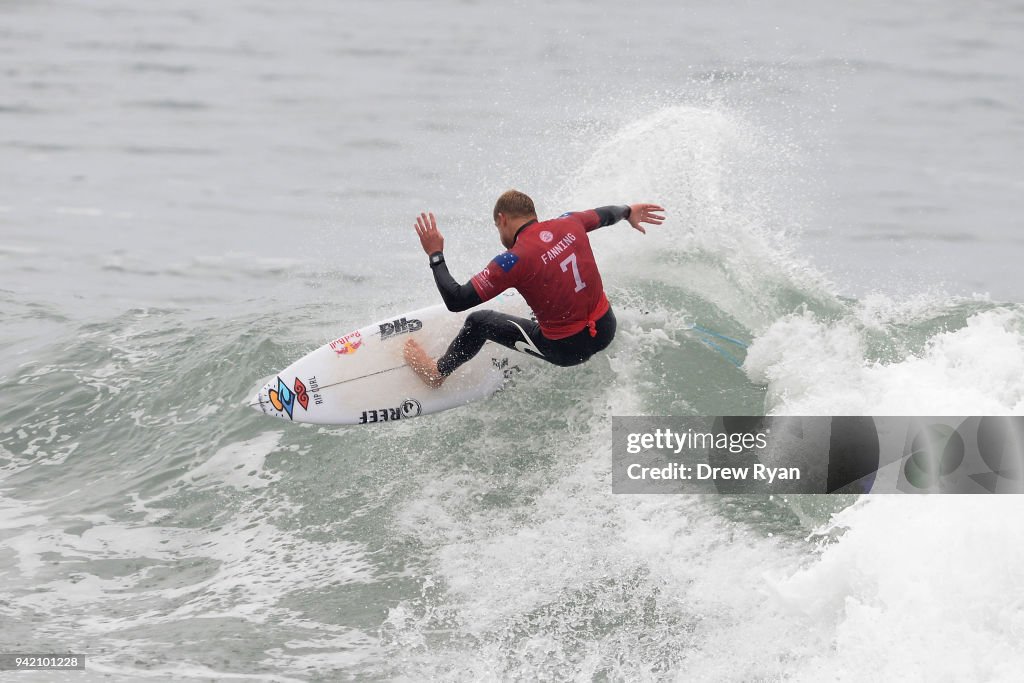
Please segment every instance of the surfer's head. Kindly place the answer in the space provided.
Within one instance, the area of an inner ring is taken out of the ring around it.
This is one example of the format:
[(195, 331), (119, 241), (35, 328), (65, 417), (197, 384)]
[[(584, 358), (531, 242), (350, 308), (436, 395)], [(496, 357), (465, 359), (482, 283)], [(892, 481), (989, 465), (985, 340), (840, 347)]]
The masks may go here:
[(528, 195), (515, 189), (511, 189), (503, 193), (498, 199), (494, 207), (493, 214), (495, 225), (498, 229), (502, 243), (506, 248), (510, 248), (514, 245), (515, 234), (522, 225), (529, 220), (537, 218), (533, 201)]

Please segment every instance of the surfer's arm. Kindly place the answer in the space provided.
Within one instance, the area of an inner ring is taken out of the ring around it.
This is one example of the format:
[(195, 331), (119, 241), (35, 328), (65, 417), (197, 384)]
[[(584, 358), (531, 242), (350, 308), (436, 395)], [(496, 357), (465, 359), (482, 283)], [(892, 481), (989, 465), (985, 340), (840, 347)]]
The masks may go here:
[(463, 311), (480, 304), (482, 300), (470, 281), (460, 286), (450, 274), (445, 263), (442, 252), (438, 251), (430, 255), (430, 263), (436, 285), (446, 306), (450, 311), (457, 312)]
[(572, 214), (581, 220), (587, 233), (602, 227), (609, 226), (614, 224), (629, 216), (630, 212), (630, 207), (625, 205), (612, 205)]
[(622, 205), (605, 206), (577, 214), (581, 219), (587, 232), (616, 223), (624, 219), (628, 220), (631, 226), (642, 233), (646, 232), (641, 223), (660, 225), (664, 220), (664, 210), (660, 205), (642, 203), (628, 206)]
[(433, 213), (421, 213), (417, 219), (415, 229), (425, 253), (429, 254), (430, 264), (436, 285), (446, 306), (450, 311), (457, 312), (462, 311), (482, 303), (481, 299), (476, 290), (470, 282), (460, 286), (450, 274), (445, 263), (443, 252), (444, 239), (436, 225), (436, 220)]

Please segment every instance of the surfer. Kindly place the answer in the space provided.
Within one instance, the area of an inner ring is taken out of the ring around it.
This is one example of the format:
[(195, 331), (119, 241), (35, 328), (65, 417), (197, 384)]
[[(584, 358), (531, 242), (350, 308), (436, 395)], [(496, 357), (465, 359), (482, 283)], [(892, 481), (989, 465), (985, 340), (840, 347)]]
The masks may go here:
[(539, 222), (531, 197), (512, 189), (499, 196), (492, 214), (504, 250), (467, 283), (459, 285), (449, 273), (443, 254), (444, 241), (432, 213), (421, 213), (414, 224), (423, 249), (428, 256), (434, 280), (449, 311), (464, 311), (491, 299), (509, 288), (517, 289), (534, 312), (535, 321), (486, 309), (471, 313), (443, 356), (434, 361), (416, 341), (410, 338), (403, 349), (406, 362), (428, 386), (439, 387), (454, 370), (477, 354), (487, 339), (560, 366), (578, 365), (611, 344), (617, 324), (602, 285), (587, 233), (626, 219), (635, 230), (646, 233), (642, 223), (660, 225), (664, 220), (663, 207), (647, 203), (626, 206), (607, 206), (580, 212), (570, 212), (551, 220)]

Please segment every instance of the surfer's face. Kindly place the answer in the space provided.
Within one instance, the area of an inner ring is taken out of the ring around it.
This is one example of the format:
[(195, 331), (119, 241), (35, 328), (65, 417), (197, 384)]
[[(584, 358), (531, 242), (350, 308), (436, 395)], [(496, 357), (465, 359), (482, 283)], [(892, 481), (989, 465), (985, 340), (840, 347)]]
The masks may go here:
[(512, 237), (508, 233), (509, 218), (504, 214), (500, 212), (494, 222), (495, 226), (498, 229), (500, 241), (506, 249), (513, 247)]

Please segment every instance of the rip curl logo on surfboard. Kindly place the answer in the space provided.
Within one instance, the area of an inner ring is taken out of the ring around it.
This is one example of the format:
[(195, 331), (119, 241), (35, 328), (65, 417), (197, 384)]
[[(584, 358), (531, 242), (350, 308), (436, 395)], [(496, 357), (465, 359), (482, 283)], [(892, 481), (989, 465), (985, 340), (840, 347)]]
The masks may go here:
[(304, 411), (308, 409), (309, 399), (306, 387), (299, 378), (295, 378), (293, 386), (289, 388), (279, 376), (276, 388), (268, 390), (267, 394), (271, 405), (279, 412), (286, 413), (290, 419), (294, 419), (293, 414), (296, 402)]

